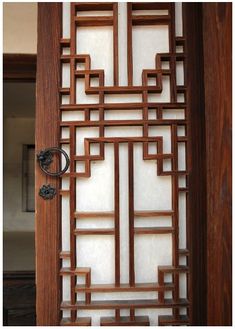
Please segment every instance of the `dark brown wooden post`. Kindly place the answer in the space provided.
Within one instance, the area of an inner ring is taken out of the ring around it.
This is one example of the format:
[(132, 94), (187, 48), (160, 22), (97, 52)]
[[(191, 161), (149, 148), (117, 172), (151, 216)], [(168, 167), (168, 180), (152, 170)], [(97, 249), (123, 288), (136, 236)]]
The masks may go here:
[(189, 116), (189, 146), (188, 150), (189, 186), (189, 207), (188, 216), (189, 234), (188, 238), (191, 257), (190, 258), (190, 274), (189, 295), (192, 307), (190, 312), (192, 325), (206, 325), (206, 230), (206, 167), (205, 128), (205, 119), (203, 69), (202, 16), (202, 4), (198, 3), (183, 3), (183, 10), (184, 28), (187, 60), (186, 65), (187, 97)]
[[(57, 3), (40, 3), (38, 6), (38, 40), (37, 75), (36, 114), (36, 153), (43, 149), (53, 146), (58, 146), (59, 136), (58, 124), (59, 116), (59, 94), (58, 92), (60, 84), (60, 48), (61, 26), (61, 4)], [(60, 228), (59, 193), (51, 200), (43, 200), (38, 194), (40, 187), (45, 184), (49, 184), (54, 187), (59, 191), (59, 178), (55, 178), (47, 176), (41, 171), (36, 163), (36, 248), (36, 269), (37, 307), (37, 326), (59, 325), (60, 299), (59, 252), (59, 234)]]
[(203, 28), (205, 99), (206, 133), (207, 165), (207, 194), (205, 195), (207, 202), (207, 325), (232, 325), (232, 288), (231, 284), (232, 276), (232, 177), (231, 169), (232, 161), (232, 141), (231, 137), (232, 123), (232, 44), (232, 3), (203, 3)]

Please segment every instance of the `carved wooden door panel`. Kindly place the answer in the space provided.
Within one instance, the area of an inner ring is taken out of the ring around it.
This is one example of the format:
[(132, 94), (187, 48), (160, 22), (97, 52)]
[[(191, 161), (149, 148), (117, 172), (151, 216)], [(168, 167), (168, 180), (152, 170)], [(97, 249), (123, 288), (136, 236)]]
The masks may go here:
[[(37, 147), (38, 152), (45, 148), (58, 146), (69, 155), (70, 163), (68, 170), (58, 178), (49, 176), (37, 169), (37, 189), (44, 185), (53, 189), (55, 196), (50, 199), (37, 198), (37, 216), (41, 218), (43, 208), (44, 220), (50, 222), (51, 232), (43, 232), (40, 223), (37, 223), (37, 254), (38, 296), (42, 296), (48, 288), (48, 299), (38, 300), (38, 324), (83, 325), (105, 326), (122, 325), (186, 325), (190, 323), (189, 264), (187, 213), (188, 179), (187, 163), (188, 137), (187, 87), (184, 76), (185, 58), (185, 41), (183, 33), (182, 10), (180, 3), (82, 3), (63, 3), (60, 16), (60, 7), (41, 7), (41, 14), (46, 11), (52, 22), (45, 43), (39, 47), (38, 57), (44, 58), (44, 69), (50, 72), (47, 88), (39, 69), (38, 78), (39, 87), (49, 94), (47, 102), (56, 98), (58, 102), (49, 110), (55, 114), (48, 114), (38, 99), (37, 124), (37, 137), (50, 122), (49, 138), (39, 141)], [(48, 264), (48, 279), (54, 288), (53, 293), (45, 277), (46, 270), (41, 268), (42, 257)], [(54, 155), (57, 149), (51, 152), (53, 163), (40, 165), (47, 171), (53, 171)], [(39, 240), (50, 233), (52, 241), (43, 248)], [(53, 306), (47, 301), (53, 297), (55, 302)], [(50, 58), (46, 61), (46, 56), (55, 56), (53, 63)], [(55, 253), (48, 256), (48, 247)], [(44, 48), (51, 43), (51, 50)], [(64, 157), (60, 168), (65, 166)], [(48, 31), (44, 25), (44, 35)]]

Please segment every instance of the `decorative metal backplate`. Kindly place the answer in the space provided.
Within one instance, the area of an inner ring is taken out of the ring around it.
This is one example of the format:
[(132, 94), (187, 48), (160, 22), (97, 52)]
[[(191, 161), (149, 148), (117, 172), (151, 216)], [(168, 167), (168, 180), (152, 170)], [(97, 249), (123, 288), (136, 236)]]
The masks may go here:
[[(186, 85), (177, 83), (177, 64), (185, 62), (184, 46), (184, 36), (175, 36), (175, 5), (171, 3), (154, 3), (127, 3), (127, 56), (128, 86), (119, 85), (118, 42), (118, 3), (71, 3), (70, 18), (70, 38), (61, 40), (61, 65), (69, 65), (70, 79), (69, 87), (61, 87), (60, 94), (68, 98), (67, 104), (63, 103), (60, 108), (61, 112), (78, 112), (84, 114), (84, 119), (61, 120), (61, 128), (69, 130), (68, 137), (61, 139), (61, 145), (67, 145), (70, 157), (70, 171), (63, 176), (69, 179), (68, 187), (61, 189), (60, 194), (69, 198), (70, 220), (70, 250), (60, 250), (61, 264), (62, 290), (65, 280), (69, 279), (70, 290), (69, 297), (61, 302), (62, 319), (60, 325), (92, 325), (91, 317), (80, 316), (80, 312), (96, 310), (113, 310), (113, 317), (100, 317), (100, 325), (150, 325), (148, 310), (165, 309), (158, 318), (158, 325), (189, 325), (189, 308), (188, 291), (183, 299), (180, 293), (180, 282), (182, 274), (188, 278), (188, 255), (187, 242), (184, 248), (179, 247), (179, 232), (180, 228), (179, 207), (179, 195), (184, 195), (187, 202), (187, 163), (183, 169), (179, 164), (179, 149), (182, 144), (187, 151), (187, 110)], [(80, 212), (76, 206), (76, 185), (78, 179), (89, 179), (92, 175), (92, 161), (105, 161), (105, 147), (112, 143), (114, 151), (114, 208), (112, 212)], [(156, 160), (156, 175), (171, 177), (172, 208), (165, 210), (150, 210), (140, 211), (136, 208), (134, 200), (134, 149), (136, 144), (141, 144), (143, 149), (143, 160), (148, 161)], [(111, 284), (93, 284), (92, 279), (92, 267), (81, 267), (77, 255), (76, 238), (90, 235), (113, 235), (115, 252), (115, 282)], [(154, 68), (142, 70), (142, 85), (133, 85), (133, 62), (132, 31), (135, 26), (147, 26), (153, 24), (156, 28), (163, 25), (168, 27), (169, 53), (156, 53)], [(76, 32), (80, 27), (113, 26), (113, 69), (113, 86), (106, 85), (104, 71), (98, 67), (94, 68), (89, 54), (78, 54), (76, 46)], [(156, 282), (136, 282), (135, 257), (135, 241), (138, 235), (162, 236), (170, 235), (172, 243), (172, 264), (162, 264), (156, 268)], [(120, 279), (120, 209), (119, 152), (122, 144), (128, 145), (128, 160), (129, 250), (129, 282), (124, 284)], [(117, 300), (93, 299), (93, 294), (124, 293), (156, 293), (156, 298), (129, 299), (123, 298)], [(97, 219), (108, 218), (113, 221), (115, 227), (110, 229), (94, 228), (79, 229), (75, 222), (89, 219), (94, 217)], [(142, 127), (142, 135), (134, 137), (124, 136), (116, 136), (108, 137), (105, 132), (107, 127)], [(84, 155), (78, 155), (76, 149), (76, 130), (84, 127), (98, 130), (98, 137), (84, 137)], [(77, 100), (77, 82), (81, 78), (85, 83), (84, 90), (87, 95), (97, 95), (99, 99), (98, 103), (80, 104)], [(117, 119), (107, 120), (106, 114), (116, 110), (137, 111), (141, 112), (141, 117), (135, 120)], [(110, 95), (129, 95), (140, 94), (142, 99), (138, 102), (107, 103), (105, 96)], [(165, 127), (169, 127), (171, 152), (164, 152), (164, 135), (153, 135), (149, 133), (152, 127)], [(149, 101), (152, 94), (161, 95), (164, 91), (164, 80), (169, 79), (170, 93), (170, 102)], [(158, 226), (158, 217), (171, 217), (171, 226)], [(146, 219), (146, 225), (142, 227), (136, 226), (136, 220), (141, 217)], [(91, 151), (93, 143), (98, 145), (99, 152), (94, 155)], [(103, 11), (104, 16), (90, 15), (90, 11)], [(148, 219), (156, 218), (156, 226), (148, 226)], [(85, 166), (81, 172), (76, 169), (76, 163), (81, 163)], [(94, 111), (98, 113), (98, 118), (94, 120), (91, 115)], [(94, 78), (98, 80), (98, 85), (93, 86), (91, 82)], [(79, 299), (78, 295), (84, 293), (85, 299)], [(183, 114), (181, 118), (176, 115), (179, 111)], [(173, 118), (167, 114), (174, 112)], [(84, 278), (84, 283), (80, 283), (80, 278)], [(150, 151), (150, 147), (154, 146), (154, 151)], [(127, 316), (121, 314), (127, 310)], [(160, 14), (151, 13), (158, 10)], [(150, 84), (150, 80), (155, 82)], [(185, 181), (185, 185), (180, 184)]]
[(39, 193), (39, 194), (43, 199), (48, 200), (49, 200), (53, 199), (56, 194), (56, 190), (55, 188), (50, 186), (51, 185), (44, 185), (40, 188)]

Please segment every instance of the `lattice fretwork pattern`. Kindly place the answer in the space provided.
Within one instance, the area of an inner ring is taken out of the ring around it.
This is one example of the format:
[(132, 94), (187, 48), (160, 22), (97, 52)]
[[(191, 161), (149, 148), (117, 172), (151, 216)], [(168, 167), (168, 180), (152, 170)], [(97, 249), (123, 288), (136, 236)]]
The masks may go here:
[[(104, 326), (123, 325), (189, 325), (188, 273), (187, 224), (187, 98), (184, 74), (185, 57), (184, 52), (185, 47), (183, 34), (176, 36), (176, 31), (183, 22), (175, 24), (175, 14), (179, 14), (181, 8), (171, 3), (71, 3), (64, 4), (63, 15), (64, 31), (61, 40), (61, 69), (62, 75), (60, 92), (61, 98), (61, 146), (70, 154), (70, 167), (61, 180), (61, 204), (62, 214), (61, 251), (59, 256), (61, 260), (61, 325), (83, 326), (98, 325)], [(148, 48), (138, 50), (138, 44), (145, 45), (150, 27), (154, 57)], [(91, 50), (100, 48), (99, 54), (84, 53), (89, 45)], [(102, 33), (107, 46), (103, 47), (100, 37)], [(109, 184), (110, 188), (103, 195), (102, 189)], [(110, 208), (104, 205), (108, 197)], [(101, 271), (99, 265), (103, 263)], [(138, 183), (142, 179), (142, 185)]]

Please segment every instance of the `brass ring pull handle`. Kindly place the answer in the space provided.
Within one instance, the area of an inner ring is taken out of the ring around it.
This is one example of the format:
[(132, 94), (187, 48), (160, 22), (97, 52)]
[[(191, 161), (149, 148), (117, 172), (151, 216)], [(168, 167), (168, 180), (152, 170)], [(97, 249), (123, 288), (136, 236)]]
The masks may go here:
[[(69, 158), (66, 152), (63, 150), (57, 147), (52, 147), (44, 150), (37, 154), (37, 160), (42, 171), (46, 174), (50, 176), (54, 176), (55, 177), (63, 175), (67, 170), (69, 166), (70, 162)], [(53, 153), (61, 153), (65, 158), (66, 162), (65, 166), (62, 171), (56, 172), (52, 172), (48, 171), (48, 169), (50, 165), (53, 161)]]

